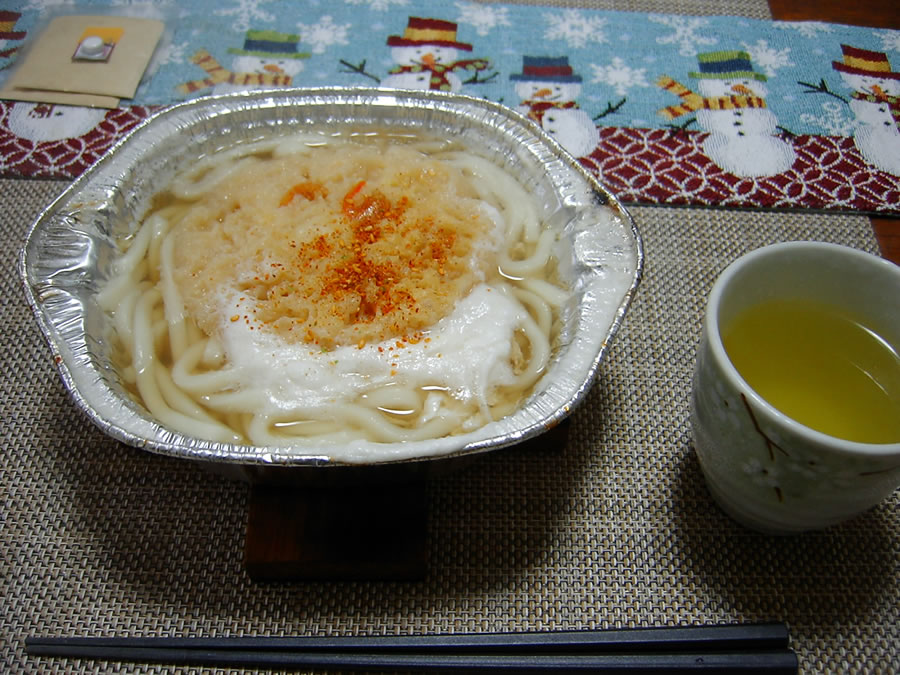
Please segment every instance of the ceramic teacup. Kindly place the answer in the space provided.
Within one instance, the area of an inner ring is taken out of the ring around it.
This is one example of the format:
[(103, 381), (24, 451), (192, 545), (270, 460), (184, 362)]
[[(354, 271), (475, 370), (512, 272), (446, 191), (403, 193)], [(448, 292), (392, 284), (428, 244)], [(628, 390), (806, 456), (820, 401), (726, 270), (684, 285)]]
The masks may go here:
[[(691, 411), (694, 446), (710, 492), (722, 508), (737, 521), (753, 529), (770, 533), (790, 533), (824, 528), (856, 516), (879, 504), (900, 485), (900, 438), (891, 437), (874, 442), (862, 442), (819, 431), (782, 412), (750, 386), (729, 355), (722, 337), (748, 309), (774, 299), (814, 303), (857, 316), (878, 335), (895, 357), (900, 348), (900, 268), (889, 261), (852, 248), (827, 243), (793, 242), (763, 247), (746, 254), (727, 267), (715, 283), (708, 300), (694, 374)], [(887, 392), (889, 404), (900, 413), (900, 391)], [(763, 346), (758, 358), (767, 358)]]

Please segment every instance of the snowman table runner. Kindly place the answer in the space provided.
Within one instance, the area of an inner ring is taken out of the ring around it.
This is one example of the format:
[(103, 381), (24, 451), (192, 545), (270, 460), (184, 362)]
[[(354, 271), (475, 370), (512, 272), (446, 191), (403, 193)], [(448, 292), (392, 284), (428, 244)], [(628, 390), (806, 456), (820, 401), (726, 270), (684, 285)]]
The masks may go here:
[(270, 0), (203, 0), (113, 3), (109, 0), (8, 0), (0, 13), (0, 88), (26, 54), (28, 45), (55, 16), (81, 14), (142, 17), (162, 20), (167, 27), (135, 96), (111, 110), (8, 100), (0, 100), (0, 176), (76, 177), (125, 134), (158, 108), (202, 95), (264, 87), (343, 85), (447, 90), (489, 99), (515, 108), (549, 133), (626, 203), (900, 212), (900, 35), (900, 31), (810, 22), (775, 22), (736, 17), (666, 15), (507, 4), (418, 0), (298, 0), (287, 4)]

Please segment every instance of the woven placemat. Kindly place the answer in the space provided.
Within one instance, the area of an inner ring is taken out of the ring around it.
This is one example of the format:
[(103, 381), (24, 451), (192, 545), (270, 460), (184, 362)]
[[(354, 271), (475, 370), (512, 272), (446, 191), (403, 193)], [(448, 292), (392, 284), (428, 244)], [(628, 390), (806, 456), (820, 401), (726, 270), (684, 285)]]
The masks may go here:
[(65, 185), (47, 181), (0, 181), (6, 209), (0, 215), (0, 284), (5, 310), (2, 353), (0, 453), (0, 637), (1, 669), (11, 672), (167, 672), (164, 668), (29, 658), (24, 653), (23, 639), (30, 634), (165, 635), (407, 633), (592, 628), (784, 619), (789, 624), (803, 672), (898, 672), (900, 635), (900, 493), (856, 521), (822, 532), (779, 538), (751, 533), (724, 516), (707, 493), (692, 450), (688, 422), (690, 376), (704, 302), (716, 275), (737, 255), (764, 244), (793, 239), (825, 240), (877, 251), (868, 221), (862, 217), (803, 215), (644, 207), (631, 209), (646, 241), (646, 269), (641, 289), (584, 406), (573, 416), (565, 449), (510, 449), (487, 456), (472, 467), (427, 483), (428, 523), (426, 580), (412, 583), (338, 582), (253, 583), (242, 562), (249, 489), (187, 462), (160, 457), (112, 442), (81, 417), (68, 400), (29, 311), (15, 270), (18, 251), (28, 225)]

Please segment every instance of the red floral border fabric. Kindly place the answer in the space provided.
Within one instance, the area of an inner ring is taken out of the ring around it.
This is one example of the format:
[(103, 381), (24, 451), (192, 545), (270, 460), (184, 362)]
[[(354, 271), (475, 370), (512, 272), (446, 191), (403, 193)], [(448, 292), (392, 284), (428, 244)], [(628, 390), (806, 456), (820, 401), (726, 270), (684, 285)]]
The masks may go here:
[[(900, 184), (896, 176), (873, 169), (859, 153), (851, 136), (793, 136), (789, 140), (797, 156), (791, 169), (777, 175), (758, 178), (742, 178), (729, 173), (712, 162), (703, 151), (702, 145), (708, 134), (703, 132), (611, 127), (600, 127), (597, 149), (580, 159), (581, 163), (625, 203), (792, 209), (796, 208), (883, 213), (897, 212), (900, 204)], [(71, 179), (80, 175), (137, 125), (148, 118), (157, 107), (145, 106), (122, 107), (106, 112), (98, 122), (81, 135), (59, 139), (31, 140), (16, 134), (10, 127), (13, 102), (0, 101), (0, 174), (4, 177), (24, 177)]]

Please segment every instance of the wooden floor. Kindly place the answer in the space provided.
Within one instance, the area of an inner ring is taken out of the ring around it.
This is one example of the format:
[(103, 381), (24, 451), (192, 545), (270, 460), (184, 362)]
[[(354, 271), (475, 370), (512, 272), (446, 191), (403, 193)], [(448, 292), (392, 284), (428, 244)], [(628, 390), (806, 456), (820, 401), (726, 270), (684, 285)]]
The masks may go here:
[[(854, 25), (894, 29), (900, 29), (900, 0), (767, 0), (774, 19), (789, 20), (816, 20)], [(872, 217), (871, 222), (883, 256), (900, 265), (900, 218)], [(892, 63), (893, 71), (900, 71), (900, 61)]]

